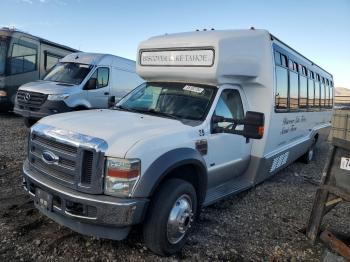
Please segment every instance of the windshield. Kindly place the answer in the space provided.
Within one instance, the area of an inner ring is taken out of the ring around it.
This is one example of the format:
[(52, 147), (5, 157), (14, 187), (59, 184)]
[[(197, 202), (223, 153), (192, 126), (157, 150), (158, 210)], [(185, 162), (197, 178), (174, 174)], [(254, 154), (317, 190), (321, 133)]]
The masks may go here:
[(116, 108), (118, 109), (141, 112), (167, 117), (180, 119), (201, 120), (205, 118), (215, 94), (216, 88), (213, 86), (196, 84), (176, 83), (145, 83), (136, 89), (119, 102)]
[(50, 81), (59, 82), (76, 85), (81, 83), (91, 70), (92, 66), (90, 65), (74, 63), (57, 63), (52, 69), (45, 77), (44, 80)]
[(0, 75), (3, 75), (5, 72), (5, 64), (7, 52), (7, 42), (6, 42), (2, 40), (0, 40)]

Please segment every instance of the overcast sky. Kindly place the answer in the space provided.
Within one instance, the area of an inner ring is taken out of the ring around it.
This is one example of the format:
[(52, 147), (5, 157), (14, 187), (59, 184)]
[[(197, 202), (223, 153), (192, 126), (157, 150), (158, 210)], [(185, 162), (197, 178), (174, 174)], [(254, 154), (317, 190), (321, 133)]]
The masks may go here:
[(1, 13), (0, 18), (0, 26), (12, 26), (38, 36), (85, 51), (107, 53), (135, 59), (137, 44), (151, 36), (167, 33), (190, 31), (206, 28), (225, 29), (242, 29), (252, 27), (266, 29), (313, 61), (333, 74), (336, 86), (350, 88), (350, 0), (218, 0), (214, 1), (198, 0), (154, 0), (140, 1), (134, 0), (109, 1), (97, 0), (0, 0)]

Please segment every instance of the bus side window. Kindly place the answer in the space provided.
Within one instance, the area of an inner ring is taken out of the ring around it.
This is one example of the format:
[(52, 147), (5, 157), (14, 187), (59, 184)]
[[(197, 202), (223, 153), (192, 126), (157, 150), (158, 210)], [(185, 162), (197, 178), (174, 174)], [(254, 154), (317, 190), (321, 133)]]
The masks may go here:
[(312, 78), (313, 76), (313, 72), (309, 72), (308, 85), (308, 107), (310, 108), (314, 108), (315, 106), (315, 84), (313, 79)]
[(275, 109), (278, 110), (287, 110), (288, 108), (288, 71), (287, 69), (280, 66), (276, 66), (276, 80), (275, 101)]
[(298, 73), (290, 70), (289, 73), (289, 103), (290, 109), (291, 111), (295, 111), (298, 110), (299, 98), (299, 88), (298, 81), (299, 83), (298, 77)]
[(308, 92), (308, 88), (307, 86), (308, 82), (306, 77), (301, 75), (299, 77), (300, 88), (299, 101), (299, 108), (307, 108)]
[(10, 68), (11, 74), (16, 74), (28, 72), (35, 71), (37, 67), (37, 49), (35, 45), (28, 43), (28, 46), (23, 43), (19, 44), (15, 43), (12, 47), (12, 51), (10, 61)]

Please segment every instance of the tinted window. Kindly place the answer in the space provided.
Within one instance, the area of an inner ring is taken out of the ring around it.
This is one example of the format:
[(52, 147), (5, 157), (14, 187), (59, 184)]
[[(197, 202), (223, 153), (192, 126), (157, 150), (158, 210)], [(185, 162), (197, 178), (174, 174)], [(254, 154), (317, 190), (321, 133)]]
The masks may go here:
[(314, 81), (312, 79), (308, 79), (308, 106), (312, 108), (314, 107), (314, 100), (315, 94), (314, 85)]
[(289, 83), (290, 89), (290, 94), (289, 92), (290, 99), (289, 101), (291, 110), (297, 110), (298, 108), (298, 100), (299, 92), (298, 83), (298, 74), (294, 72), (290, 71), (290, 76), (289, 74), (290, 79)]
[(306, 108), (307, 106), (307, 98), (308, 93), (307, 84), (307, 78), (303, 76), (300, 76), (300, 88), (299, 103), (299, 107), (302, 108)]
[(288, 65), (288, 61), (286, 56), (282, 54), (281, 55), (281, 62), (282, 66), (287, 67)]
[(29, 47), (24, 45), (18, 44), (13, 44), (10, 62), (10, 68), (11, 74), (15, 74), (33, 71), (37, 70), (36, 69), (37, 48)]
[(101, 88), (106, 86), (108, 85), (109, 77), (109, 69), (107, 68), (98, 68), (97, 73), (97, 88)]
[(315, 82), (315, 107), (318, 107), (316, 108), (320, 107), (320, 82), (316, 81)]
[(276, 51), (274, 52), (275, 64), (280, 65), (281, 64), (281, 60), (280, 53)]
[(1, 41), (0, 39), (0, 75), (3, 75), (5, 72), (5, 64), (7, 52), (7, 43), (5, 41)]
[(276, 84), (275, 103), (275, 109), (287, 109), (288, 107), (287, 101), (288, 97), (288, 70), (284, 68), (277, 66), (276, 69)]
[(109, 69), (107, 68), (98, 68), (93, 74), (91, 77), (92, 78), (96, 78), (97, 80), (96, 84), (96, 88), (100, 88), (105, 87), (108, 85), (109, 75)]
[(320, 93), (321, 91), (320, 101), (321, 99), (321, 107), (324, 107), (325, 105), (326, 95), (325, 97), (326, 93), (325, 86), (323, 82), (322, 82), (320, 86), (321, 86)]
[(244, 114), (243, 107), (239, 92), (236, 90), (224, 90), (221, 95), (218, 101), (215, 111), (215, 115), (222, 116), (226, 118), (237, 119), (242, 119), (244, 118)]
[(47, 53), (46, 55), (45, 66), (45, 70), (47, 71), (49, 70), (59, 62), (59, 60), (61, 57), (53, 55)]

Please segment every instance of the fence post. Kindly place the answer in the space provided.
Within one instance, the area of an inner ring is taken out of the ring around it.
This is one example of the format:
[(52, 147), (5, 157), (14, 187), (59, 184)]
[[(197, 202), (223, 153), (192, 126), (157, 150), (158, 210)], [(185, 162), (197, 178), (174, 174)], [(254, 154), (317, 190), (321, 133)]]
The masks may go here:
[(346, 114), (346, 120), (343, 122), (345, 122), (344, 133), (344, 139), (348, 138), (347, 137), (348, 127), (348, 122), (349, 116), (350, 115)]

